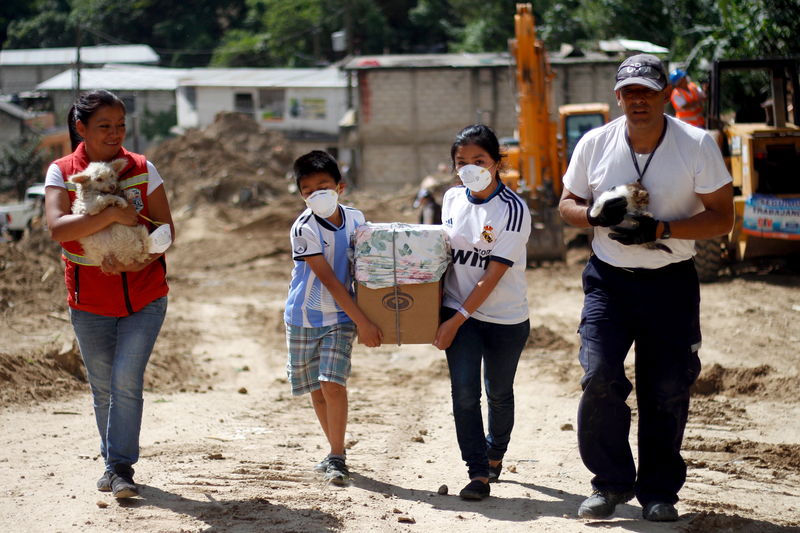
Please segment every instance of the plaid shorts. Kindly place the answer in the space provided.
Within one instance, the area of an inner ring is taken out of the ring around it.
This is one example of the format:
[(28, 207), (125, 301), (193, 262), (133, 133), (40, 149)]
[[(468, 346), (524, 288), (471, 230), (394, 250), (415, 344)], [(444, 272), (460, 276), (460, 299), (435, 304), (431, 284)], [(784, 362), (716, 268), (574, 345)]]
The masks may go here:
[(349, 322), (325, 327), (299, 327), (286, 324), (286, 331), (288, 352), (287, 373), (292, 389), (292, 393), (297, 396), (320, 389), (320, 381), (326, 381), (345, 386), (351, 370), (351, 352), (356, 330), (355, 323)]

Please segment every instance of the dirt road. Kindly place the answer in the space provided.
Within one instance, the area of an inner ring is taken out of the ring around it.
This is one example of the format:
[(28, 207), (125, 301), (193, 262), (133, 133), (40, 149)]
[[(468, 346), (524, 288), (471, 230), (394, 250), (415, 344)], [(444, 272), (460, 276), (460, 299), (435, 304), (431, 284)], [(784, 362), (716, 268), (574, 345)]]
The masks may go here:
[[(690, 472), (679, 503), (680, 522), (660, 525), (643, 522), (638, 504), (621, 505), (615, 519), (590, 523), (576, 518), (577, 506), (589, 490), (589, 475), (579, 460), (574, 427), (579, 396), (576, 329), (582, 298), (579, 281), (585, 250), (572, 251), (568, 264), (528, 270), (533, 331), (517, 376), (517, 420), (501, 483), (492, 486), (492, 498), (478, 503), (463, 502), (455, 494), (467, 481), (455, 439), (444, 354), (430, 346), (414, 345), (354, 349), (347, 459), (354, 473), (351, 487), (326, 486), (310, 469), (327, 451), (307, 397), (292, 398), (286, 381), (282, 310), (290, 268), (285, 250), (286, 227), (267, 212), (232, 231), (224, 231), (224, 220), (209, 225), (206, 215), (179, 218), (180, 242), (170, 253), (171, 295), (167, 321), (148, 370), (140, 462), (135, 466), (142, 497), (119, 503), (93, 487), (102, 470), (87, 384), (74, 378), (56, 356), (62, 344), (72, 342), (57, 274), (48, 306), (33, 307), (24, 297), (13, 309), (4, 309), (4, 332), (0, 347), (0, 493), (0, 530), (13, 532), (124, 531), (171, 532), (308, 532), (443, 531), (562, 532), (585, 531), (800, 531), (800, 405), (797, 401), (800, 328), (800, 273), (748, 274), (703, 287), (704, 371), (698, 384), (684, 446)], [(448, 485), (451, 495), (437, 494), (441, 485)]]

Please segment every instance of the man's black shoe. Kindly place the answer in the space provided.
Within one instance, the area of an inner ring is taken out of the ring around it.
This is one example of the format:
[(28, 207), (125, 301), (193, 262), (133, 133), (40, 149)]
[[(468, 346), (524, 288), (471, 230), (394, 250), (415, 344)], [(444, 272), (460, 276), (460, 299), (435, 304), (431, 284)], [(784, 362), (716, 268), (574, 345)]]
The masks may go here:
[(490, 495), (490, 488), (488, 483), (475, 479), (477, 480), (473, 480), (460, 491), (460, 498), (467, 500), (482, 500)]
[(643, 518), (649, 521), (658, 522), (672, 522), (678, 520), (678, 513), (674, 505), (664, 502), (650, 502), (643, 507)]
[(618, 493), (607, 491), (595, 491), (592, 495), (581, 503), (578, 512), (578, 516), (582, 518), (597, 519), (604, 519), (612, 516), (617, 505), (629, 501), (635, 495), (631, 491), (622, 493)]

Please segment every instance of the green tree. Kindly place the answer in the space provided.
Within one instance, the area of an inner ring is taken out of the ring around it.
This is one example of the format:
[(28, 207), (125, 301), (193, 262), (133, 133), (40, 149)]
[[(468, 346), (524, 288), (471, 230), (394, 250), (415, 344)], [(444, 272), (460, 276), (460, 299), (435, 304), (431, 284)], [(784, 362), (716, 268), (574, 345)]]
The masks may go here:
[[(75, 26), (70, 19), (70, 6), (66, 0), (40, 0), (29, 4), (30, 16), (25, 17), (26, 10), (21, 10), (22, 16), (17, 16), (12, 19), (7, 26), (4, 33), (3, 48), (10, 49), (75, 46), (76, 40)], [(4, 0), (2, 10), (6, 10), (6, 4)], [(19, 2), (11, 2), (11, 7)]]
[(450, 47), (451, 51), (466, 52), (495, 52), (508, 50), (508, 39), (514, 35), (514, 19), (516, 1), (510, 0), (505, 0), (493, 2), (487, 2), (483, 0), (450, 0), (453, 14), (448, 31), (451, 38)]
[(0, 158), (0, 181), (12, 183), (19, 199), (23, 199), (26, 188), (39, 179), (44, 162), (42, 156), (38, 151), (39, 137), (34, 135), (27, 135), (13, 140), (3, 147)]

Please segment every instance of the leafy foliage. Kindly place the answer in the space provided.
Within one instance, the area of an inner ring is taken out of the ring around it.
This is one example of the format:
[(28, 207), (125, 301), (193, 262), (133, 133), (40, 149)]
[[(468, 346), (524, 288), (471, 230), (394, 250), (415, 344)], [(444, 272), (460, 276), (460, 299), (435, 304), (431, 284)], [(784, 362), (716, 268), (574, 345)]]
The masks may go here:
[(37, 149), (40, 139), (36, 136), (24, 136), (13, 140), (3, 147), (0, 157), (0, 183), (10, 184), (10, 188), (16, 189), (18, 198), (22, 199), (26, 188), (36, 181), (41, 174), (44, 161)]

